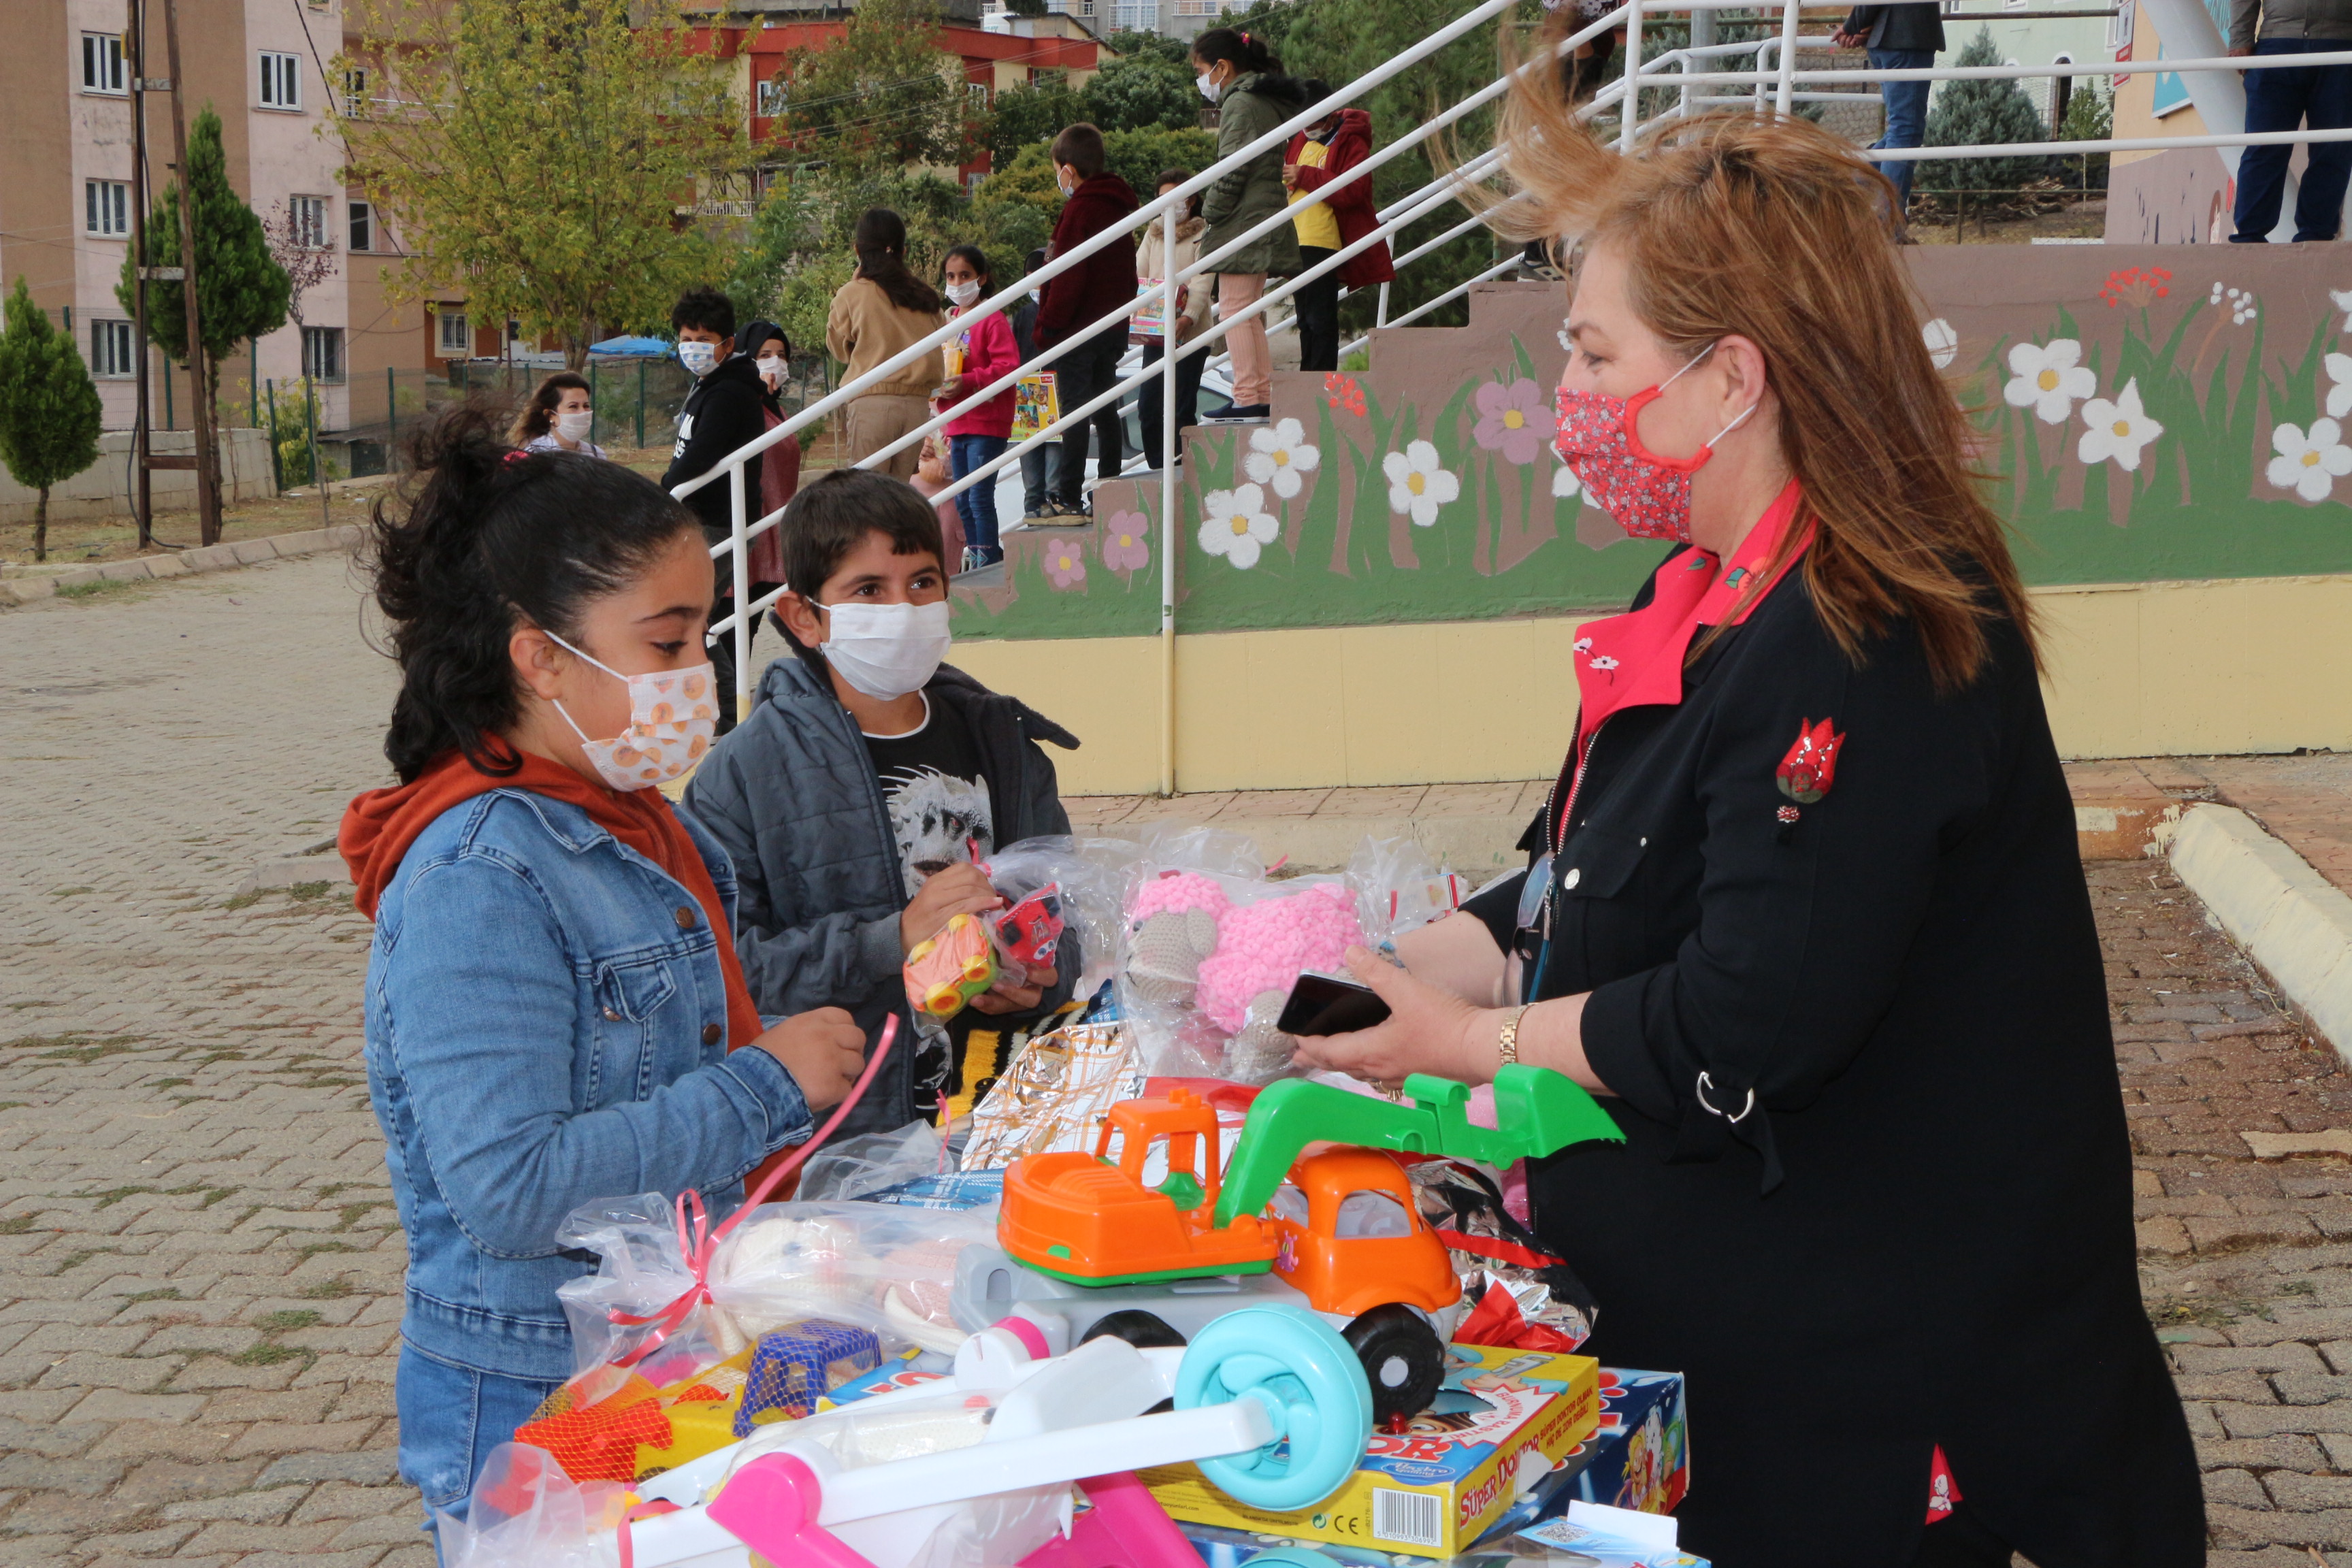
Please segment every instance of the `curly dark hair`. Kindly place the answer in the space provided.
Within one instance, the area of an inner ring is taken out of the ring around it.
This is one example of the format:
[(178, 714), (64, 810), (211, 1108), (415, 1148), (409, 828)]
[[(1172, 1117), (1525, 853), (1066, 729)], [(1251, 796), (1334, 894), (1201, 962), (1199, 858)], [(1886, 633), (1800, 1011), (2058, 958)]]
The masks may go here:
[(403, 678), (384, 741), (384, 753), (404, 784), (453, 748), (487, 774), (511, 776), (520, 763), (502, 738), (520, 717), (520, 687), (508, 649), (518, 626), (536, 626), (576, 641), (584, 605), (623, 587), (683, 534), (701, 539), (697, 519), (653, 481), (620, 465), (570, 452), (519, 452), (499, 439), (498, 410), (467, 404), (437, 416), (404, 443), (412, 474), (397, 493), (375, 504), (364, 564)]

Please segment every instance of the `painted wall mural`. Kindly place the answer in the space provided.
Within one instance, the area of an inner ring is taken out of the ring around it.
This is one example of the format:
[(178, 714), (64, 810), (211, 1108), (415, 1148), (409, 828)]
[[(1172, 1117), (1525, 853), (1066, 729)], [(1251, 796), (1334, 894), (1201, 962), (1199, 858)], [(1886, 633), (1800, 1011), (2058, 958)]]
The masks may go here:
[[(1930, 313), (1922, 338), (1975, 417), (1994, 498), (2017, 528), (2020, 563), (2030, 582), (2058, 584), (2352, 572), (2352, 354), (2337, 348), (2352, 323), (2352, 266), (2332, 263), (2326, 247), (1962, 247), (1909, 252)], [(1198, 434), (1177, 492), (1177, 621), (1182, 632), (1472, 619), (1588, 612), (1622, 605), (1664, 547), (1624, 537), (1554, 456), (1552, 390), (1567, 350), (1556, 287), (1500, 283), (1476, 291), (1469, 327), (1380, 333), (1364, 373), (1277, 374), (1273, 423)], [(1008, 533), (1006, 568), (955, 588), (959, 637), (1062, 637), (1155, 634), (1163, 537), (1157, 482), (1104, 485), (1086, 528)]]

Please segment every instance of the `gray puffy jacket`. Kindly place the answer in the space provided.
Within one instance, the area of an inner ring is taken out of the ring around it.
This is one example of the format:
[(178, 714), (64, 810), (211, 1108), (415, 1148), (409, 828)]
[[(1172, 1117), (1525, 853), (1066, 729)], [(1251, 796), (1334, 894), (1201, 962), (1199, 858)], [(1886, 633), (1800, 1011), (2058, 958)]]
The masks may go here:
[[(845, 1006), (872, 1040), (886, 1015), (899, 1014), (899, 1033), (888, 1061), (836, 1136), (894, 1130), (917, 1118), (912, 1085), (913, 1023), (904, 993), (898, 917), (907, 902), (899, 858), (886, 803), (863, 737), (823, 673), (794, 655), (772, 661), (761, 679), (753, 711), (698, 765), (683, 804), (725, 848), (739, 877), (736, 944), (759, 1012), (771, 1019), (828, 1005)], [(998, 844), (1071, 832), (1053, 767), (1038, 740), (1076, 750), (1077, 738), (1014, 699), (994, 693), (955, 668), (943, 666), (925, 689), (929, 698), (962, 714), (982, 750)], [(1066, 976), (1045, 1005), (1057, 1006), (1073, 987)]]
[(2352, 41), (2352, 0), (2231, 0), (2229, 44), (2231, 48), (2250, 49), (2260, 41), (2283, 38), (2339, 42)]

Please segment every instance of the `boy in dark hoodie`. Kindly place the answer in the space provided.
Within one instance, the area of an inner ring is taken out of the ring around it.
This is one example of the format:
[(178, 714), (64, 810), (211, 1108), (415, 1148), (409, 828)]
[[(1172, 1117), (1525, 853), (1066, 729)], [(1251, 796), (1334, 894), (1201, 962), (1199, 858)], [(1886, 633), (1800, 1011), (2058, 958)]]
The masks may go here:
[(845, 1125), (843, 1134), (895, 1130), (948, 1102), (958, 1114), (1007, 1058), (1018, 1032), (1045, 1018), (1069, 996), (1079, 954), (1068, 935), (1056, 970), (981, 996), (948, 1025), (916, 1026), (900, 971), (908, 951), (961, 913), (997, 908), (999, 901), (974, 861), (1023, 838), (1071, 832), (1053, 766), (1038, 742), (1075, 749), (1077, 740), (1045, 717), (940, 662), (950, 645), (940, 521), (934, 509), (903, 481), (877, 472), (837, 468), (798, 491), (782, 520), (787, 581), (796, 585), (776, 605), (796, 655), (773, 661), (740, 728), (702, 761), (686, 792), (685, 807), (724, 848), (738, 874), (737, 946), (752, 998), (762, 1015), (803, 1013), (802, 997), (848, 1009), (871, 1041), (887, 1015), (899, 1016), (898, 1045)]
[[(1057, 402), (1065, 416), (1113, 386), (1128, 335), (1125, 315), (1138, 294), (1132, 235), (1112, 242), (1045, 284), (1034, 330), (1038, 349), (1054, 348), (1116, 309), (1123, 314), (1055, 362)], [(1047, 254), (1057, 258), (1102, 232), (1121, 226), (1139, 206), (1133, 190), (1122, 177), (1108, 172), (1103, 133), (1092, 124), (1081, 122), (1062, 130), (1051, 147), (1057, 182), (1067, 198), (1055, 225)], [(1115, 478), (1125, 458), (1123, 424), (1116, 401), (1064, 430), (1056, 495), (1038, 519), (1049, 524), (1084, 520), (1089, 428), (1098, 440), (1102, 479)]]
[[(725, 295), (705, 286), (687, 292), (673, 308), (671, 324), (677, 333), (679, 361), (697, 379), (678, 416), (672, 461), (660, 482), (667, 490), (709, 471), (735, 451), (765, 433), (764, 401), (766, 390), (750, 353), (735, 353), (733, 305)], [(683, 503), (699, 518), (707, 542), (715, 546), (732, 538), (732, 513), (730, 484), (722, 477), (690, 495)], [(720, 700), (717, 733), (725, 734), (736, 724), (734, 636), (731, 631), (714, 637), (709, 645)], [(721, 558), (718, 563), (717, 591), (710, 614), (712, 624), (733, 612), (731, 558)], [(743, 482), (747, 523), (760, 517), (761, 463), (756, 456), (745, 463)]]

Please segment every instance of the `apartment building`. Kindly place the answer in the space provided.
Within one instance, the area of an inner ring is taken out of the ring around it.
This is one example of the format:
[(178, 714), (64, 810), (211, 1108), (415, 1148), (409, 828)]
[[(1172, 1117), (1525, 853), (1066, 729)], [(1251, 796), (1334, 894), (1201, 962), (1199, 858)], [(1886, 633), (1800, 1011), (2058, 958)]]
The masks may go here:
[[(326, 76), (344, 39), (341, 0), (176, 0), (187, 117), (209, 105), (220, 117), (231, 184), (265, 221), (289, 221), (304, 243), (331, 258), (325, 276), (300, 298), (299, 315), (221, 364), (223, 416), (234, 424), (248, 418), (256, 382), (313, 380), (322, 402), (320, 428), (336, 432), (381, 416), (386, 368), (423, 369), (446, 327), (415, 304), (395, 307), (385, 299), (385, 276), (400, 262), (395, 242), (367, 203), (344, 188), (342, 147), (325, 120), (328, 92), (367, 93), (367, 81), (330, 82)], [(70, 330), (100, 384), (108, 428), (129, 427), (134, 413), (136, 353), (131, 321), (114, 295), (131, 235), (133, 100), (124, 48), (128, 0), (42, 0), (12, 7), (9, 47), (0, 51), (0, 288), (23, 276), (53, 321)], [(146, 95), (148, 189), (158, 194), (173, 179), (173, 144), (170, 98), (162, 92)], [(165, 394), (163, 355), (151, 350), (151, 417), (157, 426), (189, 423), (184, 374)], [(148, 78), (168, 75), (163, 0), (145, 0)]]

